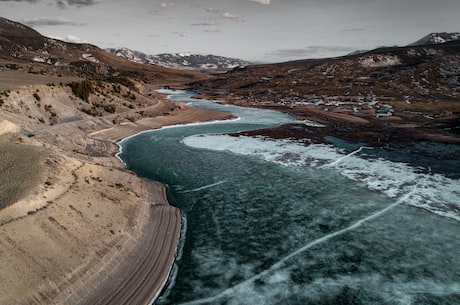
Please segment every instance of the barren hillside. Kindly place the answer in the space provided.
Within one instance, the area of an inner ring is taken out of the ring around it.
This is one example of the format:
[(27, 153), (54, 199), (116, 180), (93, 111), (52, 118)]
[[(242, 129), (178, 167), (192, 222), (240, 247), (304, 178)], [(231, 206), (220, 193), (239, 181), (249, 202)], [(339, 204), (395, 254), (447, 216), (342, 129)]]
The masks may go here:
[[(344, 136), (352, 130), (358, 135), (362, 129), (370, 129), (371, 135), (362, 135), (358, 137), (362, 140), (370, 139), (377, 141), (387, 138), (390, 142), (389, 134), (400, 134), (408, 140), (428, 138), (440, 141), (459, 142), (460, 108), (460, 40), (440, 44), (378, 49), (362, 54), (330, 59), (297, 61), (275, 64), (252, 66), (235, 70), (208, 80), (201, 81), (194, 83), (194, 90), (204, 95), (222, 99), (244, 106), (274, 108), (291, 113), (301, 119), (308, 119), (336, 126), (343, 130)], [(296, 132), (294, 137), (308, 137), (308, 132)], [(280, 136), (288, 131), (280, 132)]]

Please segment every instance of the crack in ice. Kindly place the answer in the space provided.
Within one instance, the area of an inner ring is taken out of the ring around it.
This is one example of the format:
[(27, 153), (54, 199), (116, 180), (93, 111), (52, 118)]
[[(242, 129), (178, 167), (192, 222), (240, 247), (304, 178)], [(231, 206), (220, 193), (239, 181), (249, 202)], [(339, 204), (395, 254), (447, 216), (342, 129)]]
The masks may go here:
[(211, 184), (207, 185), (193, 189), (184, 191), (179, 192), (181, 193), (186, 193), (195, 192), (210, 188), (220, 185), (226, 182), (228, 180), (224, 180)]
[[(351, 225), (345, 228), (315, 240), (309, 243), (288, 255), (281, 259), (270, 267), (246, 280), (234, 286), (227, 289), (215, 296), (183, 303), (181, 305), (188, 305), (209, 303), (219, 299), (233, 295), (237, 289), (258, 279), (279, 268), (288, 260), (317, 245), (343, 234), (356, 229), (365, 223), (378, 217), (399, 205), (406, 200), (416, 192), (418, 184), (417, 183), (411, 191), (394, 203), (379, 211), (355, 222)], [(356, 153), (365, 147), (363, 147), (351, 154)]]
[(333, 162), (332, 163), (321, 166), (320, 168), (324, 168), (331, 167), (336, 165), (345, 159), (354, 155), (360, 152), (364, 149), (372, 149), (374, 148), (370, 147), (363, 146), (358, 149), (344, 156), (339, 158)]

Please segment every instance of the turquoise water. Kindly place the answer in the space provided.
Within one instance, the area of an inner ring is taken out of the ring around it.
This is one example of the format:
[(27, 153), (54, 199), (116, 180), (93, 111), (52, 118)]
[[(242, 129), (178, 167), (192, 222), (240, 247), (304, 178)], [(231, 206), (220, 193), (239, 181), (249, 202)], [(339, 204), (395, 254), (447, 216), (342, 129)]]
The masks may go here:
[[(229, 137), (225, 133), (266, 127), (293, 121), (291, 117), (281, 113), (221, 105), (207, 101), (195, 101), (185, 92), (174, 92), (173, 99), (189, 102), (200, 107), (234, 112), (240, 119), (232, 121), (167, 128), (143, 133), (125, 140), (120, 144), (122, 151), (119, 156), (129, 168), (142, 176), (160, 181), (167, 186), (169, 203), (180, 208), (185, 220), (186, 232), (169, 288), (156, 303), (163, 304), (460, 304), (460, 206), (460, 185), (456, 168), (451, 166), (448, 174), (442, 174), (442, 164), (433, 169), (428, 166), (434, 162), (419, 162), (422, 157), (412, 150), (414, 162), (396, 149), (379, 150), (336, 143), (339, 147), (324, 145), (303, 146), (291, 141), (273, 141), (261, 138)], [(459, 147), (441, 147), (437, 150), (450, 151)]]

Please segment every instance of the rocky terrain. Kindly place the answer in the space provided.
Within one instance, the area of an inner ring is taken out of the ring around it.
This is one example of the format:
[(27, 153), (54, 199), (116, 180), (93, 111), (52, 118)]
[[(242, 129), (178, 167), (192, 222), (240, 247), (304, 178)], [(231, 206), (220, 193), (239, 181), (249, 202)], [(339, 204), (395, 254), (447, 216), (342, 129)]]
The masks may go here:
[(139, 51), (135, 51), (125, 48), (111, 48), (106, 50), (120, 57), (139, 63), (150, 64), (180, 69), (195, 70), (206, 72), (224, 72), (232, 69), (236, 67), (244, 67), (250, 64), (248, 62), (243, 60), (213, 55), (206, 55), (190, 53), (174, 53), (168, 54), (148, 55)]
[[(210, 79), (194, 83), (194, 90), (203, 95), (246, 106), (277, 109), (291, 113), (301, 120), (306, 119), (326, 124), (350, 139), (384, 144), (393, 141), (409, 141), (415, 139), (426, 139), (459, 143), (460, 83), (460, 39), (443, 43), (415, 46), (384, 48), (358, 54), (337, 58), (295, 61), (277, 64), (258, 65), (235, 69), (229, 72)], [(295, 137), (306, 138), (310, 136), (308, 130), (297, 129)], [(278, 129), (278, 136), (290, 134), (284, 127)]]

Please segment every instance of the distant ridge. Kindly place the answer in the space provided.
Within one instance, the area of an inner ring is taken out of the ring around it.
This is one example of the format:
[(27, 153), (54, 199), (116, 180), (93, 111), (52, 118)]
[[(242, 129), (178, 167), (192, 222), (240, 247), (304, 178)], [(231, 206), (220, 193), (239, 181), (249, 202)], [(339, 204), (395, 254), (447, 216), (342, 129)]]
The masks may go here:
[(48, 39), (44, 37), (39, 33), (31, 28), (22, 24), (0, 17), (0, 55), (11, 55), (15, 57), (20, 57), (21, 53), (28, 50), (33, 51), (44, 48)]
[(31, 73), (75, 76), (86, 78), (106, 79), (111, 78), (127, 78), (147, 80), (158, 82), (168, 79), (168, 83), (181, 80), (200, 79), (205, 76), (195, 71), (184, 71), (157, 65), (147, 65), (134, 62), (112, 54), (94, 45), (86, 43), (72, 43), (46, 37), (28, 26), (0, 17), (0, 68), (19, 70)]
[[(438, 33), (431, 33), (427, 35), (413, 43), (407, 45), (408, 47), (413, 46), (421, 46), (439, 44), (457, 40), (460, 40), (460, 32), (446, 33), (448, 32), (442, 32)], [(356, 50), (347, 54), (347, 56), (351, 56), (356, 55), (363, 54), (372, 50)], [(382, 46), (382, 47), (376, 49), (392, 48), (391, 47), (387, 47)], [(393, 46), (396, 47), (398, 46)]]
[(372, 103), (373, 99), (380, 99), (405, 109), (433, 114), (441, 117), (460, 112), (460, 77), (460, 40), (453, 40), (443, 43), (401, 47), (384, 47), (357, 54), (333, 58), (300, 60), (273, 64), (250, 65), (245, 69), (236, 69), (214, 78), (201, 81), (194, 84), (196, 91), (210, 96), (214, 99), (236, 99), (259, 106), (268, 103), (279, 105), (306, 105), (320, 103), (332, 98), (334, 102), (345, 103), (352, 100), (355, 104), (367, 99)]
[(237, 67), (244, 67), (250, 64), (249, 62), (239, 59), (213, 55), (205, 55), (193, 53), (172, 53), (152, 55), (148, 55), (144, 53), (126, 48), (108, 48), (107, 51), (122, 58), (140, 63), (157, 65), (179, 69), (186, 69), (206, 71), (227, 71)]
[(433, 33), (429, 34), (421, 39), (409, 45), (410, 46), (421, 46), (426, 45), (439, 44), (460, 39), (460, 34), (459, 32), (453, 33), (442, 32), (440, 33)]

